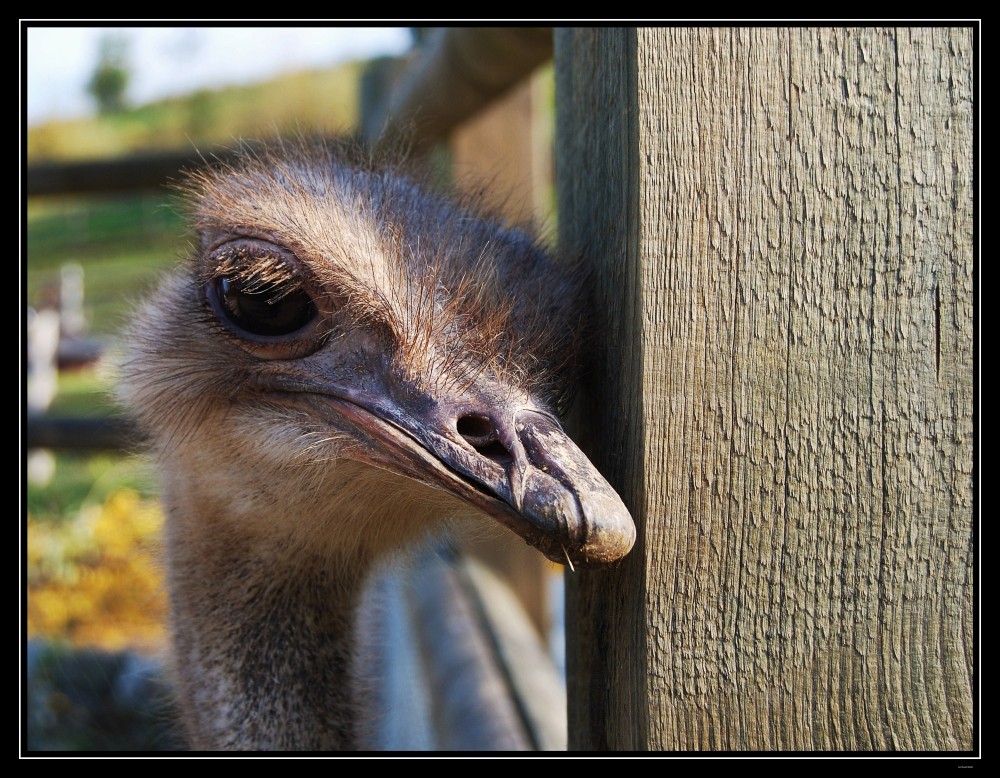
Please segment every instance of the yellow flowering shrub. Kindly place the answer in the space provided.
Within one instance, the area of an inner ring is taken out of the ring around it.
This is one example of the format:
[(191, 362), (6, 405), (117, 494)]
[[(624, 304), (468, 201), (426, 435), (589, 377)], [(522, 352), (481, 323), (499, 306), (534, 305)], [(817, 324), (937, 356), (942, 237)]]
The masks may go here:
[(28, 577), (28, 636), (64, 640), (78, 646), (91, 646), (113, 651), (125, 648), (157, 649), (165, 637), (166, 601), (159, 550), (162, 515), (159, 504), (143, 499), (132, 489), (122, 488), (112, 492), (102, 504), (82, 508), (76, 516), (63, 522), (38, 522), (29, 515), (27, 545)]

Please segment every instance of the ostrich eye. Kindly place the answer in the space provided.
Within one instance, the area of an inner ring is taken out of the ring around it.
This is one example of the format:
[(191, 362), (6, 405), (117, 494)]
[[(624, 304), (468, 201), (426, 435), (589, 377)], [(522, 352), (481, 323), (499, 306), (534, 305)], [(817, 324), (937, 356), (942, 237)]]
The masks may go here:
[(317, 309), (310, 296), (300, 288), (289, 288), (281, 283), (265, 284), (244, 281), (238, 278), (223, 276), (213, 282), (212, 292), (223, 315), (236, 327), (252, 335), (270, 337), (290, 335), (302, 329), (313, 321), (317, 314)]

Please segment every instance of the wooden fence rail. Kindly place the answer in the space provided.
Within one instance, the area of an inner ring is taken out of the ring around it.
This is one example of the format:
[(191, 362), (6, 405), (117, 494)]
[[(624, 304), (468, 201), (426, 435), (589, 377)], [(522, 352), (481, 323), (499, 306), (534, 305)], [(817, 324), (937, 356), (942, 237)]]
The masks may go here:
[(104, 418), (58, 417), (47, 415), (29, 415), (26, 426), (25, 445), (30, 449), (35, 448), (58, 449), (81, 451), (116, 450), (118, 451), (136, 449), (138, 442), (138, 434), (132, 425), (125, 419), (117, 416)]
[[(178, 179), (182, 170), (197, 167), (206, 161), (196, 150), (133, 154), (119, 159), (72, 162), (60, 162), (34, 163), (27, 168), (26, 193), (29, 197), (48, 195), (119, 193), (138, 191), (163, 191), (168, 182)], [(206, 159), (224, 159), (232, 153), (228, 150), (221, 149), (210, 152)]]

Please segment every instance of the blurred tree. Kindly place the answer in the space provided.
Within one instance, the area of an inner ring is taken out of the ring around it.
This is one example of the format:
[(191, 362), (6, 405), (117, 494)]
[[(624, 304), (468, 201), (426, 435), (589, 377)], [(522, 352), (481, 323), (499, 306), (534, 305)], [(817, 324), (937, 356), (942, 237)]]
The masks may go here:
[(98, 61), (93, 74), (87, 85), (87, 90), (96, 101), (99, 112), (103, 114), (115, 113), (123, 108), (130, 75), (127, 58), (129, 42), (127, 38), (118, 34), (107, 34), (100, 39)]

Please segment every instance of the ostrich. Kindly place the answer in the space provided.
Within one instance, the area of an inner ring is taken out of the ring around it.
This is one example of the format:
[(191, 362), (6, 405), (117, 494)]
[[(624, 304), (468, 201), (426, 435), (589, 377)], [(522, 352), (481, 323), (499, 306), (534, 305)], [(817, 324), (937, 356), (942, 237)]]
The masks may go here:
[(165, 543), (178, 703), (191, 746), (200, 749), (348, 749), (358, 747), (364, 688), (356, 674), (357, 612), (365, 580), (379, 563), (447, 523), (490, 516), (556, 562), (578, 565), (610, 563), (626, 555), (635, 538), (632, 520), (618, 496), (558, 425), (586, 305), (581, 268), (560, 265), (522, 232), (503, 226), (456, 199), (433, 194), (393, 168), (380, 168), (346, 143), (298, 141), (243, 155), (237, 162), (193, 174), (184, 187), (196, 239), (193, 254), (135, 315), (121, 366), (121, 398), (149, 438), (160, 471), (166, 518)]

